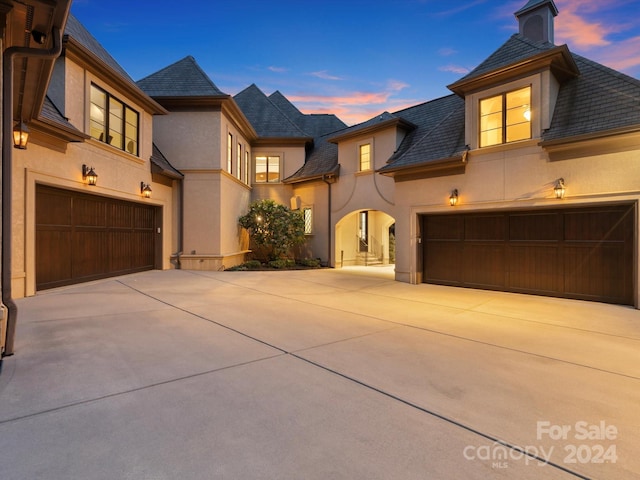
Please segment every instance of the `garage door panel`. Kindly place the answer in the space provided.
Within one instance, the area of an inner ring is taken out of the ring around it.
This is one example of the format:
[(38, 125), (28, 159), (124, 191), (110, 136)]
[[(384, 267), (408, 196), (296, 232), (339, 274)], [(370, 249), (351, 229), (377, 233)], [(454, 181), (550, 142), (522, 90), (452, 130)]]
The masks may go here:
[(428, 277), (426, 280), (433, 283), (452, 285), (457, 285), (461, 283), (460, 277), (460, 271), (462, 263), (462, 244), (459, 242), (452, 242), (434, 241), (429, 243), (429, 248), (425, 255), (425, 266), (424, 270)]
[[(586, 207), (493, 213), (463, 213), (458, 215), (428, 216), (424, 219), (423, 228), (426, 241), (423, 246), (425, 259), (423, 277), (427, 282), (548, 295), (626, 304), (634, 304), (634, 262), (636, 222), (636, 204)], [(456, 247), (444, 247), (442, 241), (432, 239), (455, 238)]]
[(509, 215), (509, 241), (556, 241), (561, 238), (562, 232), (562, 218), (560, 213), (556, 212), (542, 213), (521, 213)]
[(73, 234), (73, 273), (71, 278), (82, 278), (97, 274), (105, 274), (108, 270), (105, 256), (108, 252), (104, 229), (78, 230)]
[(509, 274), (509, 286), (515, 290), (536, 292), (550, 294), (559, 290), (562, 286), (559, 281), (559, 277), (562, 266), (559, 256), (559, 250), (556, 242), (551, 242), (547, 245), (524, 244), (510, 244), (508, 256)]
[(607, 297), (618, 303), (629, 303), (623, 300), (631, 294), (631, 283), (632, 268), (631, 263), (626, 259), (624, 244), (603, 244), (596, 246), (589, 244), (578, 246), (565, 247), (565, 290), (568, 295), (583, 295), (589, 297)]
[(470, 241), (505, 241), (507, 233), (507, 225), (506, 218), (504, 214), (498, 215), (487, 215), (469, 216), (465, 217), (464, 229), (465, 227), (464, 239)]
[(155, 216), (157, 210), (152, 206), (37, 185), (36, 192), (36, 286), (38, 290), (121, 274), (154, 269), (156, 256)]
[(37, 235), (36, 248), (36, 253), (37, 275), (38, 281), (47, 284), (56, 280), (60, 277), (71, 278), (72, 274), (72, 251), (71, 230), (55, 229), (50, 229), (42, 228)]
[(467, 243), (464, 247), (464, 251), (463, 260), (464, 264), (471, 268), (463, 268), (464, 276), (464, 284), (470, 286), (474, 286), (493, 289), (505, 287), (505, 272), (506, 270), (504, 245), (501, 243), (497, 244), (493, 243), (489, 244)]

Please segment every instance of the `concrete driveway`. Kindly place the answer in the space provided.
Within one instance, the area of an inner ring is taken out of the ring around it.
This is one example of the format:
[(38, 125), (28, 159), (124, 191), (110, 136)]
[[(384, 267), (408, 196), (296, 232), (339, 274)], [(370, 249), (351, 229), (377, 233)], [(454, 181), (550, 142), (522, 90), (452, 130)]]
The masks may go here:
[(277, 272), (218, 272), (154, 271), (44, 292), (18, 302), (19, 316), (15, 356), (4, 358), (0, 375), (0, 479), (381, 479), (638, 479), (640, 474), (640, 311), (628, 307), (495, 292), (398, 283), (370, 268), (366, 273), (344, 270)]

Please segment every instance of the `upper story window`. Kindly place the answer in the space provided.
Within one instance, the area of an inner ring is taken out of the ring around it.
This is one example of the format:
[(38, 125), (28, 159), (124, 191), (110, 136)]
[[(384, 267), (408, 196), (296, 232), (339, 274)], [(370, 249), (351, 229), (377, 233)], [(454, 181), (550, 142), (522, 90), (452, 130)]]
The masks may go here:
[(245, 148), (244, 165), (243, 176), (243, 180), (245, 184), (249, 184), (249, 175), (250, 159), (250, 155), (249, 151)]
[(228, 133), (227, 146), (227, 171), (229, 174), (233, 174), (232, 168), (233, 166), (233, 135), (230, 133)]
[(241, 179), (242, 170), (241, 166), (242, 158), (242, 146), (239, 142), (237, 145), (236, 166), (236, 170), (235, 175), (236, 173), (236, 178)]
[(368, 144), (363, 144), (359, 146), (359, 171), (365, 171), (371, 169), (371, 145), (367, 143)]
[(524, 140), (532, 138), (531, 123), (531, 86), (522, 88), (480, 100), (480, 147), (484, 147)]
[(90, 134), (93, 138), (134, 155), (138, 155), (139, 113), (127, 105), (100, 88), (92, 84), (90, 92)]
[(280, 181), (280, 156), (256, 156), (255, 177), (255, 183), (274, 183)]

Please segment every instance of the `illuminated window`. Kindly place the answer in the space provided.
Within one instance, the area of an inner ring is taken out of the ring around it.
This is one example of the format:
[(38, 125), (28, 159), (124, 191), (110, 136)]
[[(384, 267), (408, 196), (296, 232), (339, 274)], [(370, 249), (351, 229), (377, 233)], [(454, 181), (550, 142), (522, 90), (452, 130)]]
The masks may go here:
[(480, 101), (480, 147), (484, 147), (524, 140), (531, 138), (531, 87), (526, 87), (521, 89), (484, 99)]
[(280, 181), (280, 156), (256, 156), (255, 179), (255, 183), (274, 183)]
[(91, 85), (90, 90), (90, 137), (137, 156), (138, 154), (139, 113), (95, 85)]
[(309, 235), (313, 233), (312, 227), (313, 225), (312, 208), (310, 207), (305, 207), (304, 209), (303, 207), (304, 227), (304, 231), (305, 235)]
[(243, 180), (245, 184), (249, 184), (249, 176), (250, 156), (250, 152), (245, 149), (244, 163)]
[(371, 170), (371, 151), (370, 144), (364, 144), (359, 146), (359, 170), (362, 171)]
[(237, 145), (236, 167), (236, 178), (241, 179), (241, 172), (242, 152), (242, 146), (239, 142)]
[(232, 169), (233, 143), (233, 135), (230, 133), (228, 133), (227, 150), (227, 170), (229, 174), (233, 173)]

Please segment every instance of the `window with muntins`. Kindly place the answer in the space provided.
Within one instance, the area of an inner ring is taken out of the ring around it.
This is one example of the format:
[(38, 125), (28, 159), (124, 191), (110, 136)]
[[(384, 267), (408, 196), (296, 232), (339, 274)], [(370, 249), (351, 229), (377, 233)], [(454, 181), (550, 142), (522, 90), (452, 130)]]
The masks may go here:
[(312, 208), (310, 207), (305, 207), (304, 209), (303, 207), (304, 229), (304, 234), (307, 235), (311, 235), (313, 232), (313, 219)]
[(480, 147), (484, 147), (531, 139), (531, 86), (527, 87), (480, 100)]
[(236, 178), (241, 179), (241, 172), (242, 152), (242, 146), (239, 142), (237, 145), (236, 166)]
[(359, 146), (359, 170), (362, 171), (371, 170), (371, 148), (370, 144), (364, 144)]
[(134, 155), (138, 155), (138, 148), (139, 116), (138, 112), (100, 88), (92, 84), (90, 88), (90, 134), (93, 138)]
[(256, 156), (255, 179), (255, 183), (275, 183), (280, 181), (280, 156)]

